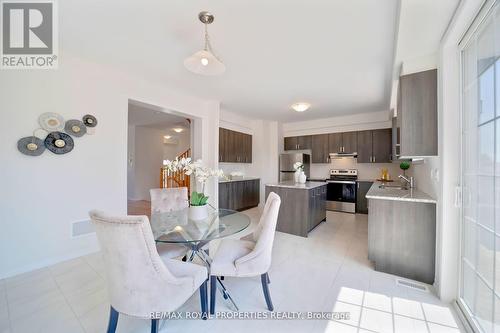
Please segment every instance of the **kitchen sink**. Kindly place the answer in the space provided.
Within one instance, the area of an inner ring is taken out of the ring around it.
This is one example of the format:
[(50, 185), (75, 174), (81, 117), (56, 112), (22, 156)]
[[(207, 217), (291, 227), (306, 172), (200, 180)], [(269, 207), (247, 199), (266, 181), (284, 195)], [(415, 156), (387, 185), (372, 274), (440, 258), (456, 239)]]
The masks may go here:
[(404, 190), (408, 190), (408, 188), (404, 186), (400, 185), (390, 185), (382, 184), (378, 186), (380, 187), (378, 188), (383, 189), (391, 189)]

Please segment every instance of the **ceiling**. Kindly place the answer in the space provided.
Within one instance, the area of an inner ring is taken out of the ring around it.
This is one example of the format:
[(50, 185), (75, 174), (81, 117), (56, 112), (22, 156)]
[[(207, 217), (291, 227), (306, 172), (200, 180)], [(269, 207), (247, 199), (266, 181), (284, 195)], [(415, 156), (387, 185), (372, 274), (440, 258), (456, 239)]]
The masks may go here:
[[(255, 0), (251, 1), (153, 0), (88, 0), (84, 1), (59, 1), (60, 49), (95, 62), (102, 63), (202, 98), (221, 101), (221, 107), (225, 110), (252, 117), (285, 121), (300, 121), (348, 114), (389, 110), (394, 60), (399, 0), (308, 0)], [(209, 9), (215, 16), (215, 21), (209, 28), (213, 48), (227, 66), (226, 74), (216, 77), (205, 77), (188, 72), (183, 66), (183, 59), (203, 47), (203, 25), (197, 20), (197, 13)], [(424, 0), (425, 8), (418, 6), (419, 0), (408, 0), (416, 4), (418, 13), (423, 13), (412, 26), (425, 28), (428, 17), (434, 18), (433, 11), (436, 3), (449, 0)], [(298, 100), (312, 103), (310, 111), (299, 113), (290, 110), (290, 105)], [(411, 48), (413, 40), (407, 40), (409, 52), (419, 47)], [(426, 36), (433, 31), (424, 30)]]
[(179, 135), (173, 131), (173, 128), (182, 128), (184, 129), (183, 133), (189, 131), (189, 122), (184, 118), (179, 116), (156, 110), (146, 107), (146, 106), (129, 103), (128, 122), (129, 126), (140, 126), (164, 130), (170, 133), (170, 131), (172, 136)]

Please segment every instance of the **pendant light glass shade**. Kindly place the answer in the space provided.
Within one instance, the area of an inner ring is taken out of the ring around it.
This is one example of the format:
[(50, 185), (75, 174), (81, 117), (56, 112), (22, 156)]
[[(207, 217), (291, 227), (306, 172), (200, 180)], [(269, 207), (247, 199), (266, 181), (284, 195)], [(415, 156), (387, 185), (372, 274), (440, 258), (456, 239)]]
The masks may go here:
[(206, 50), (202, 50), (195, 53), (189, 57), (184, 60), (184, 66), (190, 71), (194, 73), (208, 76), (213, 75), (219, 75), (224, 73), (226, 69), (225, 65), (214, 56), (210, 51)]
[(206, 11), (202, 11), (198, 15), (199, 20), (204, 24), (205, 36), (205, 42), (204, 49), (195, 53), (189, 57), (184, 60), (184, 66), (190, 71), (197, 74), (210, 76), (213, 75), (219, 75), (224, 73), (226, 69), (225, 65), (220, 61), (214, 53), (210, 42), (210, 38), (208, 32), (208, 24), (212, 24), (214, 20), (214, 16), (210, 13)]

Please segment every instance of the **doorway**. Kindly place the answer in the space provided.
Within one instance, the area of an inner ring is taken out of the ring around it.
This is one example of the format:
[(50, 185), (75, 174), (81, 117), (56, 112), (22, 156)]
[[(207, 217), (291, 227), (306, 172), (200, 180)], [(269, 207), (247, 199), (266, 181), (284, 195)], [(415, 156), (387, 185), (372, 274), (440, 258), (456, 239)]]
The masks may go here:
[(500, 173), (500, 34), (500, 1), (488, 1), (471, 28), (471, 32), (462, 43), (462, 152), (461, 173), (462, 183), (461, 242), (459, 304), (475, 330), (479, 332), (500, 332)]
[(151, 210), (150, 196), (149, 191), (153, 188), (182, 186), (174, 181), (166, 182), (162, 169), (164, 160), (173, 160), (177, 157), (190, 157), (192, 142), (192, 120), (175, 113), (145, 104), (130, 101), (128, 105), (128, 127), (127, 150), (127, 210), (129, 215), (145, 215), (150, 216)]

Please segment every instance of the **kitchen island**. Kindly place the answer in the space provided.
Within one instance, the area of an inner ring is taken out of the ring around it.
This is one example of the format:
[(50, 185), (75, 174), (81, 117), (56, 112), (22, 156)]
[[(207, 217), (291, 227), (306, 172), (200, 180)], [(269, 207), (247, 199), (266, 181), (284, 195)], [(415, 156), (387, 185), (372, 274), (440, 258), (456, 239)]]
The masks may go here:
[(416, 189), (403, 189), (396, 184), (386, 185), (380, 182), (374, 182), (365, 197), (369, 200), (368, 221), (368, 259), (375, 263), (375, 270), (397, 275), (430, 284), (434, 283), (435, 273), (436, 229), (436, 200), (425, 193)]
[(266, 199), (270, 192), (274, 192), (280, 196), (281, 202), (277, 225), (277, 230), (283, 232), (304, 237), (307, 237), (308, 233), (320, 223), (326, 219), (326, 182), (307, 182), (304, 184), (297, 184), (292, 181), (285, 181), (285, 182), (266, 184)]

